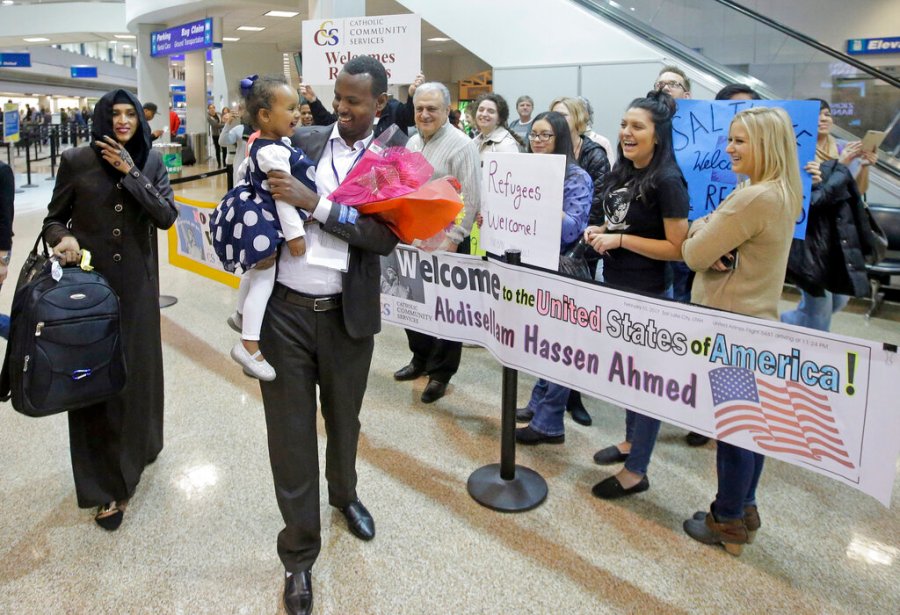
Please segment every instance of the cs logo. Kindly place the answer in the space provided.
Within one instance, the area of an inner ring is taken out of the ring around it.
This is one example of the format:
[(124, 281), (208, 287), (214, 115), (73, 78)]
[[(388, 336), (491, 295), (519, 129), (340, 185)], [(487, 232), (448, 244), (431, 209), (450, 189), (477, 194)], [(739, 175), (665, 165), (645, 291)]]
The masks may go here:
[(319, 46), (333, 46), (338, 44), (339, 40), (338, 35), (337, 37), (338, 28), (329, 26), (333, 26), (333, 21), (324, 21), (314, 35), (314, 43)]

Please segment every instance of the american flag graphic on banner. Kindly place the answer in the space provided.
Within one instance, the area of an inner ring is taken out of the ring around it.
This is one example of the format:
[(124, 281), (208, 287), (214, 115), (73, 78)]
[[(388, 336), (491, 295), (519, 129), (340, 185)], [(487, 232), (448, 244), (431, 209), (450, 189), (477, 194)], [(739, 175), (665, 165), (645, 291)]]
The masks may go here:
[(800, 456), (818, 461), (827, 458), (848, 468), (855, 468), (846, 449), (826, 396), (802, 384), (788, 381), (774, 385), (759, 377), (750, 369), (735, 367), (722, 367), (709, 371), (709, 377), (715, 411), (717, 439), (721, 439), (737, 432), (748, 431), (761, 450)]

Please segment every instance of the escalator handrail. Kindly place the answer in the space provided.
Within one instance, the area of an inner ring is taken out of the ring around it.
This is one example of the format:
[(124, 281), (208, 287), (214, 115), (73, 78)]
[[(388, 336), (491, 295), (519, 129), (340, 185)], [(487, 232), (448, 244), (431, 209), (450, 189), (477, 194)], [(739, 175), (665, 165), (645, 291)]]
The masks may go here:
[(731, 0), (713, 0), (732, 9), (754, 20), (762, 23), (822, 52), (890, 84), (896, 88), (900, 88), (900, 80), (871, 66), (849, 55), (825, 45), (814, 39), (770, 18)]

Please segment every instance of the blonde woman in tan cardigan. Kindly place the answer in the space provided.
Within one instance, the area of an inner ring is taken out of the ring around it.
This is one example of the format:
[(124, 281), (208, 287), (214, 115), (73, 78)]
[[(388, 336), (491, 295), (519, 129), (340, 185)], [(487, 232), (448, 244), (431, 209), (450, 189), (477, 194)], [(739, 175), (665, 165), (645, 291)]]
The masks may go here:
[[(802, 209), (802, 194), (795, 137), (789, 115), (783, 109), (758, 107), (738, 113), (731, 123), (726, 151), (731, 159), (733, 172), (748, 177), (712, 214), (694, 222), (681, 248), (685, 263), (697, 273), (692, 290), (692, 302), (720, 309), (771, 320), (778, 320), (777, 306), (781, 293), (793, 230)], [(754, 496), (764, 462), (763, 455), (720, 441), (717, 448), (718, 492), (709, 512), (699, 512), (684, 522), (684, 531), (694, 539), (707, 544), (722, 544), (731, 555), (740, 555), (744, 544), (751, 543), (760, 523)]]

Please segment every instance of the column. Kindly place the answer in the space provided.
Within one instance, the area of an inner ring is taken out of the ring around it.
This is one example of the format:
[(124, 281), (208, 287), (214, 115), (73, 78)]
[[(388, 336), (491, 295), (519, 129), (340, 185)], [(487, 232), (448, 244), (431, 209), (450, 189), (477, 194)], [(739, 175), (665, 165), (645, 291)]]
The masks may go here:
[[(206, 119), (207, 107), (206, 50), (185, 53), (185, 78), (186, 100), (185, 130), (187, 134), (208, 134), (208, 124)], [(205, 147), (201, 152), (196, 145), (194, 152), (198, 162), (203, 162), (209, 157)]]
[(150, 54), (150, 32), (163, 30), (167, 27), (163, 24), (138, 24), (136, 66), (138, 86), (138, 99), (142, 104), (152, 102), (158, 106), (158, 115), (150, 122), (151, 130), (165, 130), (166, 134), (162, 138), (167, 141), (169, 122), (169, 102), (170, 104), (168, 57), (153, 58)]

